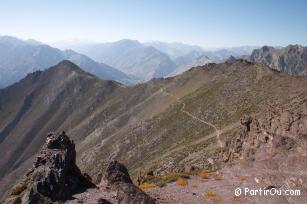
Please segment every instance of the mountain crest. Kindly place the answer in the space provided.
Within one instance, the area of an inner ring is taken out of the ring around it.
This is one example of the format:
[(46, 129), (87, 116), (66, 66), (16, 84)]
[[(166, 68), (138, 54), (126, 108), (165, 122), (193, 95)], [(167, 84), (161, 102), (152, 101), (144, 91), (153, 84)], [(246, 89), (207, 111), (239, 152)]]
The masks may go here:
[(251, 55), (250, 58), (251, 61), (265, 64), (269, 66), (274, 69), (290, 74), (297, 75), (307, 75), (307, 48), (300, 45), (290, 45), (284, 48), (276, 48), (268, 46), (263, 46), (262, 48), (254, 50)]
[(72, 62), (68, 60), (63, 60), (56, 65), (55, 66), (55, 67), (62, 68), (67, 68), (71, 70), (78, 70), (82, 71), (81, 70), (77, 65)]

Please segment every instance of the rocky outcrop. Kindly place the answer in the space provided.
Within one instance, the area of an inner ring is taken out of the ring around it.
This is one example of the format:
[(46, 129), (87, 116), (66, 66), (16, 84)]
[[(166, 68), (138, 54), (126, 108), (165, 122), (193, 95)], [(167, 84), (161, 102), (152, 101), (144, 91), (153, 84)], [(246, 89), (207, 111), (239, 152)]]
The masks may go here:
[(119, 182), (124, 183), (132, 183), (132, 181), (129, 175), (127, 168), (123, 165), (116, 161), (111, 161), (113, 162), (110, 162), (106, 170), (105, 176), (104, 176), (108, 183), (108, 185), (112, 186)]
[(247, 116), (241, 119), (241, 127), (233, 139), (226, 143), (226, 147), (224, 153), (224, 161), (232, 161), (236, 159), (253, 160), (257, 159), (255, 154), (261, 147), (262, 156), (265, 154), (273, 156), (282, 152), (286, 152), (297, 147), (297, 143), (303, 144), (307, 138), (307, 109), (293, 112), (284, 110), (277, 110), (276, 108), (270, 110), (265, 118), (258, 119)]
[(76, 156), (75, 145), (64, 132), (62, 134), (56, 134), (52, 133), (47, 136), (46, 142), (37, 156), (32, 168), (27, 172), (23, 180), (12, 188), (10, 198), (6, 200), (6, 203), (51, 203), (68, 199), (75, 193), (89, 187), (94, 187), (89, 178), (84, 176), (76, 164)]
[(118, 203), (121, 204), (152, 204), (156, 203), (154, 199), (149, 196), (140, 189), (133, 184), (128, 172), (127, 168), (123, 165), (116, 161), (112, 161), (107, 168), (106, 172), (104, 177), (110, 187), (111, 188), (117, 192), (117, 194), (116, 198)]
[[(244, 117), (241, 121), (241, 128), (227, 144), (224, 154), (224, 160), (226, 163), (222, 171), (224, 178), (237, 178), (231, 182), (237, 186), (253, 186), (253, 188), (271, 189), (274, 188), (281, 191), (290, 189), (300, 191), (300, 196), (291, 196), (287, 195), (273, 196), (268, 197), (264, 196), (255, 196), (247, 203), (288, 203), (286, 204), (306, 203), (306, 199), (301, 195), (306, 195), (307, 190), (305, 182), (307, 178), (306, 170), (307, 154), (307, 111), (306, 106), (299, 108), (289, 106), (285, 109), (274, 107), (269, 107), (266, 116), (254, 117)], [(241, 184), (237, 184), (238, 178)]]
[(299, 45), (290, 45), (288, 46), (280, 49), (272, 47), (266, 46), (263, 47), (259, 49), (254, 50), (251, 55), (250, 58), (251, 61), (261, 63), (268, 65), (272, 68), (283, 72), (291, 74), (306, 75), (307, 73), (307, 48)]

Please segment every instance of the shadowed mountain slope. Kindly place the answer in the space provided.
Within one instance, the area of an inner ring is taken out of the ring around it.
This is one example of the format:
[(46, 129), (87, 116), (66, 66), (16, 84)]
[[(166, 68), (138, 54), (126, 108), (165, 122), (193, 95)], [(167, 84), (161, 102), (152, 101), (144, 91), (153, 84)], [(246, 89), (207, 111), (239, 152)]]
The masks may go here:
[(1, 120), (0, 125), (0, 151), (3, 156), (0, 161), (0, 177), (16, 168), (29, 159), (38, 151), (45, 139), (46, 132), (62, 129), (69, 129), (77, 125), (81, 122), (83, 118), (90, 114), (97, 104), (102, 101), (115, 90), (121, 86), (115, 81), (103, 81), (92, 75), (84, 72), (79, 67), (68, 61), (64, 61), (45, 71), (38, 71), (31, 74), (19, 82), (7, 88), (0, 90), (0, 116)]

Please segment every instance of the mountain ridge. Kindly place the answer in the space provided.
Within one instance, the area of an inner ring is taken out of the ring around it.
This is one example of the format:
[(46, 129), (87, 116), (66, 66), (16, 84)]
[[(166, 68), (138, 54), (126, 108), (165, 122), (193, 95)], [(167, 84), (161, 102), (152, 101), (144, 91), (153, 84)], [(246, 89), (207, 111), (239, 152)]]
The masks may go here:
[(42, 70), (54, 65), (65, 59), (68, 59), (80, 65), (85, 70), (94, 74), (103, 79), (111, 79), (119, 81), (126, 84), (136, 83), (137, 79), (130, 77), (116, 69), (112, 67), (102, 63), (98, 63), (92, 60), (86, 56), (72, 51), (62, 51), (44, 44), (37, 43), (35, 44), (24, 41), (14, 37), (7, 36), (3, 37), (0, 37), (0, 48), (1, 52), (0, 57), (0, 83), (3, 87), (11, 84), (21, 79), (28, 73), (38, 70)]
[(263, 63), (268, 65), (274, 69), (279, 70), (283, 72), (295, 75), (306, 75), (307, 73), (307, 48), (303, 46), (299, 45), (288, 45), (288, 46), (281, 48), (276, 48), (269, 46), (263, 46), (262, 48), (254, 50), (250, 57), (250, 61), (256, 62)]

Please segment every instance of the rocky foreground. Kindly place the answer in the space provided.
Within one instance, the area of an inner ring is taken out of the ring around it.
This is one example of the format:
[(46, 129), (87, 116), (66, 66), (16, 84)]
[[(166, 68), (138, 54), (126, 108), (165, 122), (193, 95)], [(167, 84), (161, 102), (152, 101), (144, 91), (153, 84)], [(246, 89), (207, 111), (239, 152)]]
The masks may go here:
[[(75, 145), (64, 132), (60, 134), (49, 134), (43, 147), (37, 156), (32, 168), (28, 171), (22, 180), (18, 184), (14, 186), (10, 193), (10, 197), (6, 199), (5, 204), (30, 204), (61, 203), (65, 202), (72, 203), (79, 203), (84, 201), (73, 196), (84, 191), (91, 189), (94, 191), (98, 191), (99, 197), (95, 198), (93, 194), (88, 202), (93, 203), (119, 203), (126, 204), (139, 203), (154, 204), (155, 200), (147, 195), (133, 184), (126, 167), (116, 161), (111, 161), (101, 182), (98, 186), (92, 183), (91, 178), (86, 174), (82, 174), (75, 162), (76, 158)], [(106, 191), (104, 195), (102, 187), (104, 187)]]

